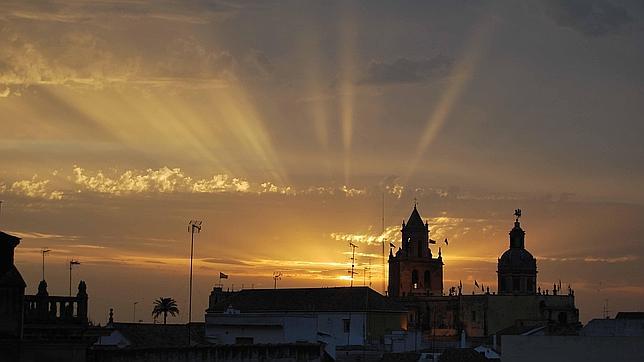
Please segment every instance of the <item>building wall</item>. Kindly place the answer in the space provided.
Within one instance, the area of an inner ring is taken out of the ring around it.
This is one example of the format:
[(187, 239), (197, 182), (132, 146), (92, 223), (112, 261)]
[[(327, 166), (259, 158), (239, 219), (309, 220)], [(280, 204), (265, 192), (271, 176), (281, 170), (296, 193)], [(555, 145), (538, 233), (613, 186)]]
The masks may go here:
[(502, 329), (506, 328), (515, 324), (517, 320), (549, 320), (558, 321), (561, 316), (565, 316), (564, 322), (570, 324), (575, 324), (579, 322), (578, 310), (574, 306), (574, 296), (534, 295), (521, 296), (505, 295), (492, 295), (488, 296), (487, 305), (488, 334), (493, 334)]
[(10, 285), (8, 286), (0, 286), (0, 334), (4, 336), (10, 336), (17, 339), (22, 338), (23, 318), (24, 292), (25, 288), (21, 286)]
[[(407, 258), (401, 256), (390, 262), (390, 296), (404, 296), (412, 294), (421, 295), (442, 295), (443, 289), (443, 279), (442, 262), (436, 259), (422, 258)], [(414, 269), (418, 273), (418, 281), (415, 286), (412, 279)], [(425, 279), (425, 272), (429, 270), (429, 284)]]
[(540, 362), (546, 360), (550, 362), (564, 362), (575, 361), (596, 362), (614, 361), (627, 362), (644, 361), (644, 337), (595, 337), (573, 336), (503, 336), (501, 362)]
[(469, 337), (481, 337), (491, 335), (502, 329), (516, 325), (518, 321), (530, 322), (551, 320), (558, 321), (561, 313), (565, 318), (565, 323), (576, 325), (579, 321), (578, 310), (574, 307), (574, 296), (532, 295), (507, 295), (478, 294), (474, 295), (438, 296), (419, 297), (414, 296), (398, 298), (403, 305), (409, 309), (410, 327), (429, 331), (435, 330), (436, 335), (458, 335), (463, 328)]
[[(229, 344), (234, 344), (239, 337), (253, 338), (253, 343), (293, 343), (301, 341), (317, 342), (320, 338), (318, 332), (330, 335), (337, 345), (360, 345), (364, 344), (365, 320), (365, 312), (326, 312), (324, 313), (254, 313), (224, 314), (210, 313), (206, 315), (206, 337), (216, 343)], [(344, 319), (349, 321), (349, 330), (345, 331)]]
[(58, 343), (52, 342), (50, 343), (38, 341), (39, 342), (23, 342), (21, 346), (21, 362), (39, 362), (43, 361), (52, 362), (86, 362), (86, 356), (87, 346), (80, 343)]
[[(314, 342), (321, 340), (321, 335), (327, 335), (334, 345), (340, 346), (351, 345), (360, 345), (372, 343), (382, 343), (384, 336), (393, 331), (407, 330), (407, 322), (406, 313), (396, 312), (370, 312), (366, 318), (365, 312), (319, 312), (317, 313), (250, 313), (226, 314), (210, 313), (206, 315), (206, 325), (205, 329), (206, 337), (214, 343), (233, 344), (237, 342), (237, 338), (252, 338), (254, 343), (291, 343), (303, 341)], [(345, 330), (345, 320), (349, 321), (349, 331)]]

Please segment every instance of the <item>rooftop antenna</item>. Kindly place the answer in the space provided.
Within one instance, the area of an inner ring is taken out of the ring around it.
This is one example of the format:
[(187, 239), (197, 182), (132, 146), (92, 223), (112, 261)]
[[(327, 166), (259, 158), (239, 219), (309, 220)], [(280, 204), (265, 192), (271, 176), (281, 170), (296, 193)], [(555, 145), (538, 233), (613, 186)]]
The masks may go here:
[(352, 249), (352, 253), (351, 262), (352, 262), (351, 269), (349, 272), (351, 276), (351, 282), (350, 286), (353, 287), (353, 283), (354, 277), (355, 274), (359, 274), (356, 272), (355, 271), (355, 249), (359, 247), (353, 243), (350, 240), (349, 245)]
[(282, 274), (282, 273), (278, 271), (273, 273), (274, 285), (274, 289), (276, 289), (277, 284), (277, 280), (281, 280)]
[(45, 247), (41, 249), (42, 257), (42, 279), (44, 282), (45, 278), (45, 255), (51, 251), (51, 250)]
[(609, 312), (610, 312), (608, 308), (608, 299), (605, 299), (605, 301), (603, 309), (603, 318), (605, 319), (609, 319), (610, 317)]
[(371, 258), (370, 256), (368, 265), (369, 264), (367, 269), (369, 273), (368, 277), (369, 283), (369, 287), (373, 286), (372, 285), (372, 271)]
[(133, 323), (137, 323), (136, 318), (136, 308), (137, 304), (141, 301), (137, 301), (133, 302), (133, 316), (132, 321)]
[(71, 298), (72, 294), (72, 269), (74, 265), (80, 265), (81, 263), (77, 260), (71, 259), (69, 262), (69, 295)]
[(363, 286), (367, 286), (366, 282), (367, 278), (367, 274), (368, 274), (369, 284), (370, 287), (371, 285), (371, 267), (369, 266), (364, 266), (363, 269)]
[(190, 267), (189, 290), (189, 318), (188, 323), (191, 323), (192, 297), (193, 272), (193, 260), (194, 240), (194, 236), (195, 232), (200, 233), (202, 226), (202, 221), (198, 220), (190, 220), (189, 225), (189, 231), (191, 234), (191, 238), (190, 261)]

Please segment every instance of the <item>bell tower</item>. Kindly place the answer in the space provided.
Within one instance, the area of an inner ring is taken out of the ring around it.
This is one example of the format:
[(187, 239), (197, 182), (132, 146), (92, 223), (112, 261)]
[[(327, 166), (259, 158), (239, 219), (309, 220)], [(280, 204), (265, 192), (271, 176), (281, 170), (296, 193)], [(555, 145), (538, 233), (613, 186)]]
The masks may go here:
[(429, 243), (436, 243), (430, 239), (430, 232), (428, 223), (423, 221), (417, 209), (415, 204), (407, 223), (403, 221), (401, 231), (401, 247), (394, 253), (390, 249), (389, 262), (389, 282), (388, 295), (395, 297), (414, 295), (422, 296), (433, 295), (442, 295), (443, 289), (443, 263), (440, 249), (437, 257), (433, 258)]

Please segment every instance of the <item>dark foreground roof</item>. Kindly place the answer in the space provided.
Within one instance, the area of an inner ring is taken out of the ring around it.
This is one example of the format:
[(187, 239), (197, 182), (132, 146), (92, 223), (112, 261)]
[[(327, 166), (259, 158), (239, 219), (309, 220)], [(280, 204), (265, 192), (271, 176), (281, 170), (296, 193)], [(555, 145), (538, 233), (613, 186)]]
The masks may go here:
[[(161, 324), (137, 323), (112, 323), (111, 327), (115, 330), (119, 331), (131, 344), (128, 348), (152, 348), (179, 347), (188, 346), (188, 325), (184, 324), (169, 324), (165, 325)], [(204, 331), (204, 323), (190, 323), (190, 345), (201, 344), (205, 344)]]
[(231, 307), (242, 312), (276, 312), (281, 311), (294, 312), (301, 311), (305, 312), (356, 311), (384, 311), (405, 312), (404, 308), (392, 300), (367, 287), (335, 287), (331, 288), (304, 288), (282, 289), (260, 289), (242, 290), (233, 294), (211, 307), (210, 312), (222, 312)]
[(417, 352), (401, 352), (399, 353), (384, 353), (382, 359), (379, 361), (384, 362), (416, 362), (420, 359), (421, 354)]
[(471, 348), (453, 348), (445, 350), (438, 359), (439, 362), (482, 362), (489, 361), (482, 354)]
[(618, 319), (644, 319), (644, 312), (618, 312), (615, 318)]

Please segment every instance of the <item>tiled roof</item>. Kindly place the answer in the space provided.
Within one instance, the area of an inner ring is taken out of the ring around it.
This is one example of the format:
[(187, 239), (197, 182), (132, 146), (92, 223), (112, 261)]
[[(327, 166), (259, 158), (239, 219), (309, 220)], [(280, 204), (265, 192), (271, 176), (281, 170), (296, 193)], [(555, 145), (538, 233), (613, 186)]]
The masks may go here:
[[(185, 324), (168, 324), (130, 323), (120, 323), (112, 323), (109, 327), (120, 332), (131, 344), (128, 348), (152, 348), (175, 347), (188, 346), (188, 326)], [(192, 345), (205, 343), (204, 332), (204, 323), (190, 323), (190, 344)]]
[(307, 311), (363, 311), (367, 309), (371, 311), (389, 311), (404, 312), (404, 308), (392, 300), (367, 287), (335, 287), (331, 288), (304, 288), (282, 289), (258, 289), (242, 290), (233, 294), (210, 308), (212, 312), (222, 312), (231, 307), (242, 312)]
[(615, 318), (616, 319), (644, 319), (644, 312), (618, 312)]

